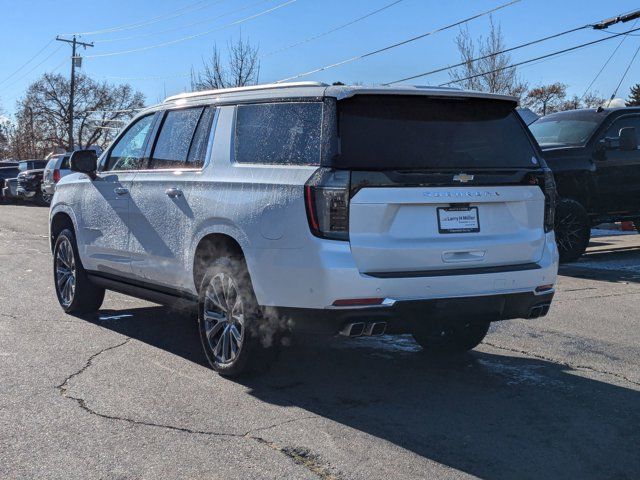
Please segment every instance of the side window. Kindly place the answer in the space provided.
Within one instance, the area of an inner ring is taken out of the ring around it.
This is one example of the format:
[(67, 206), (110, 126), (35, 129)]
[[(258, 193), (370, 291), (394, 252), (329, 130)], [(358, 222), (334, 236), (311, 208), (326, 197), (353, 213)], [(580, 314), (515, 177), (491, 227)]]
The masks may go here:
[(619, 133), (622, 128), (631, 127), (635, 127), (638, 135), (640, 136), (640, 116), (627, 116), (615, 120), (613, 124), (609, 127), (603, 137), (610, 138), (619, 138)]
[(214, 117), (215, 109), (211, 107), (207, 107), (200, 118), (192, 143), (190, 147), (187, 159), (187, 166), (191, 168), (201, 168), (204, 164), (210, 135), (209, 135)]
[(305, 165), (320, 165), (322, 112), (323, 104), (319, 102), (285, 102), (279, 103), (244, 105), (238, 105), (237, 110), (235, 132), (235, 161), (241, 163), (284, 164)]
[(60, 168), (60, 169), (65, 170), (71, 169), (70, 168), (70, 163), (69, 165), (70, 156), (64, 156), (61, 163)]
[(140, 119), (128, 128), (124, 135), (118, 139), (116, 143), (112, 148), (109, 154), (106, 170), (133, 170), (142, 168), (142, 164), (144, 160), (144, 151), (145, 141), (152, 125), (153, 115), (149, 115)]
[(152, 154), (151, 163), (151, 169), (181, 168), (185, 166), (194, 134), (203, 112), (203, 107), (172, 110), (167, 112), (162, 125)]

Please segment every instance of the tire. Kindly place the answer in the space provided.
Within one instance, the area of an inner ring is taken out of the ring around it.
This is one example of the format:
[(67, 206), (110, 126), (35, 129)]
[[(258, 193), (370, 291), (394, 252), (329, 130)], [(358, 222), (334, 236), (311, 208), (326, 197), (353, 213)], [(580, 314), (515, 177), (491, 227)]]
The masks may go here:
[(53, 266), (54, 284), (58, 301), (65, 312), (71, 314), (84, 314), (98, 311), (104, 301), (105, 289), (92, 284), (88, 278), (80, 260), (74, 233), (68, 229), (64, 229), (56, 238), (53, 254)]
[(591, 230), (591, 223), (587, 213), (583, 206), (575, 200), (567, 199), (562, 199), (556, 204), (555, 225), (555, 231), (556, 241), (560, 256), (560, 263), (574, 262), (583, 255), (587, 248), (590, 240)]
[(35, 198), (37, 205), (49, 207), (51, 203), (52, 197), (52, 195), (47, 195), (43, 193), (40, 189), (36, 195)]
[(236, 377), (249, 373), (267, 369), (276, 357), (279, 349), (279, 342), (275, 330), (266, 333), (265, 328), (267, 324), (264, 319), (254, 293), (245, 261), (242, 257), (227, 255), (217, 259), (207, 268), (199, 290), (198, 320), (201, 342), (208, 361), (212, 368), (221, 375), (228, 377)]
[(430, 331), (417, 331), (413, 333), (413, 337), (422, 348), (429, 354), (443, 354), (462, 353), (473, 349), (480, 344), (487, 334), (491, 322), (475, 322), (461, 326), (441, 328), (437, 328)]

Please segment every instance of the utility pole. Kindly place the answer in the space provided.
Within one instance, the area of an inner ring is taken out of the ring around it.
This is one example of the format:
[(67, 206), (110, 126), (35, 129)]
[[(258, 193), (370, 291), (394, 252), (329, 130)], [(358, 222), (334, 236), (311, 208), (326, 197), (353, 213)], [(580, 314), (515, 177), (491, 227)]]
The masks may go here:
[(75, 148), (74, 133), (74, 108), (75, 86), (75, 73), (76, 63), (80, 68), (81, 64), (81, 57), (77, 56), (76, 52), (77, 46), (81, 46), (85, 48), (95, 46), (91, 43), (79, 42), (74, 34), (71, 39), (67, 39), (56, 36), (56, 40), (72, 44), (70, 88), (70, 92), (68, 112), (69, 117), (68, 122), (68, 138), (69, 148), (72, 152)]

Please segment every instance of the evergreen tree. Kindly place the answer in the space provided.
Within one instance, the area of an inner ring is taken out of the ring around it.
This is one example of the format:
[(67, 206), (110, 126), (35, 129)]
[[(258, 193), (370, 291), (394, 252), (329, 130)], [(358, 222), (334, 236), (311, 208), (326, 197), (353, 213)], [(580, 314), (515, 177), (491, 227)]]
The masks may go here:
[(633, 106), (640, 106), (640, 84), (635, 84), (637, 85), (632, 86), (629, 98), (626, 102), (626, 106), (630, 107)]

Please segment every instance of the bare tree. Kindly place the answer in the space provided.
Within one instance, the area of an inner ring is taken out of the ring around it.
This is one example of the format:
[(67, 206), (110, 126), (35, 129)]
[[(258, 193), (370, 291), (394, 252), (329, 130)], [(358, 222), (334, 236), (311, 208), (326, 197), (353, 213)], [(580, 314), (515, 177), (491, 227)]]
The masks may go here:
[(590, 93), (581, 97), (574, 95), (571, 98), (559, 103), (555, 109), (559, 111), (571, 110), (585, 108), (596, 108), (605, 104), (606, 100), (602, 97), (600, 97), (598, 93), (594, 92), (595, 93)]
[(560, 110), (564, 100), (566, 97), (566, 85), (559, 82), (548, 85), (541, 85), (534, 88), (529, 91), (523, 101), (523, 105), (531, 109), (537, 113), (543, 116)]
[(144, 98), (142, 94), (134, 91), (130, 85), (112, 85), (105, 83), (99, 83), (84, 75), (76, 75), (74, 110), (74, 135), (77, 145), (68, 145), (69, 104), (70, 82), (63, 75), (45, 74), (29, 86), (25, 95), (18, 103), (15, 131), (16, 148), (21, 151), (28, 150), (32, 156), (42, 156), (43, 151), (59, 148), (70, 150), (96, 145), (104, 146), (112, 140), (120, 126), (126, 122), (134, 113), (144, 105)]
[(195, 91), (253, 85), (258, 82), (260, 65), (258, 55), (259, 51), (258, 47), (252, 45), (248, 40), (243, 40), (241, 36), (237, 42), (228, 44), (228, 57), (226, 66), (224, 65), (217, 45), (213, 46), (212, 54), (209, 59), (203, 59), (203, 68), (198, 72), (191, 71), (191, 88)]
[(455, 85), (465, 89), (512, 95), (521, 100), (527, 89), (527, 84), (519, 79), (515, 67), (508, 67), (511, 63), (511, 56), (505, 53), (498, 53), (506, 49), (500, 25), (496, 25), (491, 16), (488, 36), (486, 38), (481, 36), (474, 42), (467, 27), (461, 30), (456, 39), (456, 43), (463, 65), (449, 71), (450, 79)]

